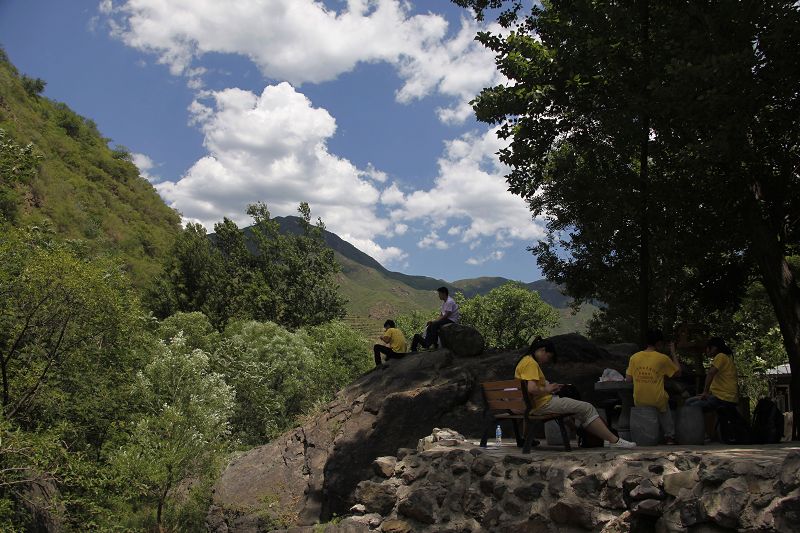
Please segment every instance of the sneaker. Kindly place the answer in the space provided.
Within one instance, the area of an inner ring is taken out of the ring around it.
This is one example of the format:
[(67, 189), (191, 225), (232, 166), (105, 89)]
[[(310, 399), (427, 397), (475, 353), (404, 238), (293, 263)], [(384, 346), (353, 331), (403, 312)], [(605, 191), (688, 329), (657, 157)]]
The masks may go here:
[(665, 437), (665, 444), (668, 445), (676, 445), (677, 443), (676, 439), (672, 436), (668, 436), (670, 437)]
[(618, 438), (618, 441), (615, 443), (611, 443), (607, 441), (603, 442), (605, 447), (614, 448), (634, 448), (637, 446), (635, 442), (628, 441), (622, 438)]

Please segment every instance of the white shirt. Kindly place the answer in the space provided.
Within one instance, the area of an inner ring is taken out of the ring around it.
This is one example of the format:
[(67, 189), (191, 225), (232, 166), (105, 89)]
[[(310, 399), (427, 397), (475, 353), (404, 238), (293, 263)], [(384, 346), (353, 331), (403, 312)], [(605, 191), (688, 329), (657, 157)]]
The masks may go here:
[(458, 310), (458, 306), (452, 297), (448, 296), (446, 300), (442, 303), (441, 308), (441, 315), (443, 315), (447, 312), (450, 312), (449, 320), (453, 321), (454, 323), (458, 323), (460, 320), (460, 315)]

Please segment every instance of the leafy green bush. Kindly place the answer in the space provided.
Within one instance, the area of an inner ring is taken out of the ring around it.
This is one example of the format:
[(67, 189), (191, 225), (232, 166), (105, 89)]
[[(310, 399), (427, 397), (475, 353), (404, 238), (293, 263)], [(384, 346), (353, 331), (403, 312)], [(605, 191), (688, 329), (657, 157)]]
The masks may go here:
[(560, 318), (558, 312), (552, 307), (542, 300), (538, 293), (530, 290), (520, 283), (510, 282), (489, 291), (485, 296), (478, 295), (470, 299), (464, 298), (460, 293), (456, 295), (462, 322), (475, 328), (484, 336), (488, 346), (506, 349), (515, 349), (525, 346), (534, 335), (546, 336), (552, 328), (558, 325)]
[(223, 339), (214, 355), (214, 368), (225, 376), (226, 382), (236, 390), (236, 404), (232, 418), (233, 432), (243, 443), (255, 445), (264, 443), (295, 424), (298, 417), (311, 411), (321, 403), (330, 400), (333, 394), (369, 367), (368, 341), (343, 323), (335, 322), (292, 332), (274, 323), (266, 322), (244, 321), (231, 323), (223, 334)]

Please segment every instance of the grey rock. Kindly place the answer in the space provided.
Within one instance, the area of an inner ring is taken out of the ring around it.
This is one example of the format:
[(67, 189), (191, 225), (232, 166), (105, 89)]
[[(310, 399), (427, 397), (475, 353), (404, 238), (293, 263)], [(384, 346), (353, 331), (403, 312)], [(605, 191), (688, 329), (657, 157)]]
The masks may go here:
[(648, 479), (643, 479), (640, 484), (635, 487), (630, 493), (631, 498), (634, 500), (639, 500), (654, 499), (659, 500), (665, 497), (664, 493), (659, 488), (654, 486), (652, 482)]
[(368, 480), (359, 483), (356, 490), (357, 498), (363, 503), (366, 511), (386, 515), (392, 510), (396, 501), (396, 495), (397, 489), (392, 485), (376, 483)]
[(699, 480), (697, 473), (697, 469), (692, 469), (670, 474), (668, 474), (663, 477), (663, 481), (664, 491), (668, 494), (676, 498), (680, 496), (681, 490), (692, 490)]
[(378, 457), (373, 463), (373, 469), (376, 475), (386, 478), (389, 478), (393, 476), (395, 472), (395, 467), (397, 462), (397, 458), (392, 456), (384, 456), (382, 457)]
[(533, 483), (520, 486), (513, 490), (514, 495), (524, 501), (533, 501), (539, 498), (544, 490), (545, 486), (543, 483)]
[(439, 334), (443, 347), (449, 350), (458, 357), (473, 357), (482, 354), (485, 348), (485, 341), (482, 335), (472, 327), (461, 324), (448, 324), (439, 329)]
[(716, 490), (704, 492), (702, 499), (708, 517), (714, 522), (724, 527), (731, 528), (737, 528), (749, 498), (749, 489), (746, 480), (742, 478), (734, 478), (726, 481)]
[(581, 501), (576, 499), (565, 498), (560, 500), (549, 508), (549, 515), (551, 520), (557, 524), (568, 526), (576, 526), (591, 530), (595, 527), (591, 512), (591, 508)]
[(409, 496), (398, 504), (398, 513), (423, 523), (432, 524), (435, 522), (434, 510), (438, 507), (435, 495), (429, 489), (421, 489), (412, 492)]
[(602, 483), (598, 476), (593, 474), (594, 475), (588, 475), (577, 479), (572, 482), (572, 488), (578, 496), (582, 498), (597, 497), (599, 493)]

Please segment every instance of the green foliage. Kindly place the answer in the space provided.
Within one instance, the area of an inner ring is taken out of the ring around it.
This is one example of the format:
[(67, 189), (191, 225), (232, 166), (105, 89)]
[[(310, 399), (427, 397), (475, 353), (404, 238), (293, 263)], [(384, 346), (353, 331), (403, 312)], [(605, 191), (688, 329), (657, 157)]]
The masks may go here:
[(123, 481), (129, 497), (154, 503), (157, 507), (156, 522), (161, 525), (163, 509), (170, 491), (180, 481), (189, 478), (200, 478), (213, 474), (219, 454), (226, 448), (229, 431), (229, 418), (233, 409), (234, 392), (224, 381), (222, 376), (210, 370), (208, 354), (200, 350), (188, 350), (182, 336), (178, 334), (169, 345), (162, 344), (152, 360), (139, 375), (135, 393), (144, 407), (144, 416), (135, 423), (128, 441), (111, 458), (112, 464)]
[(463, 323), (475, 327), (484, 337), (488, 346), (506, 349), (516, 349), (527, 345), (533, 336), (545, 336), (559, 324), (560, 317), (557, 311), (542, 300), (538, 293), (529, 290), (522, 283), (510, 282), (489, 291), (485, 296), (477, 295), (469, 299), (464, 298), (459, 292), (456, 296)]
[(343, 323), (333, 322), (292, 332), (274, 323), (266, 322), (243, 321), (230, 324), (213, 358), (215, 369), (224, 375), (227, 382), (236, 392), (236, 404), (232, 420), (234, 434), (243, 442), (249, 444), (261, 444), (292, 426), (299, 416), (309, 412), (322, 402), (330, 400), (333, 394), (370, 366), (367, 340)]
[(159, 325), (157, 333), (161, 340), (168, 343), (182, 334), (186, 349), (191, 350), (198, 349), (210, 353), (215, 350), (221, 338), (219, 334), (205, 315), (199, 312), (183, 313), (179, 312), (163, 320)]
[(428, 321), (436, 320), (439, 316), (439, 312), (433, 311), (426, 312), (415, 310), (408, 313), (395, 317), (395, 322), (397, 326), (403, 333), (409, 343), (411, 342), (415, 334), (423, 334), (425, 330)]
[(41, 94), (44, 90), (46, 86), (46, 82), (39, 78), (33, 78), (23, 75), (21, 78), (22, 85), (29, 96), (35, 97)]
[[(479, 34), (477, 39), (496, 54), (498, 68), (510, 82), (484, 90), (473, 102), (478, 119), (499, 125), (499, 136), (511, 142), (499, 155), (511, 169), (507, 177), (511, 191), (527, 200), (534, 214), (546, 217), (549, 234), (533, 248), (545, 277), (562, 285), (579, 301), (600, 300), (608, 307), (592, 328), (596, 334), (615, 335), (614, 341), (636, 339), (642, 316), (668, 331), (678, 321), (699, 321), (716, 309), (735, 309), (755, 264), (771, 253), (786, 255), (786, 246), (798, 243), (799, 224), (786, 214), (798, 210), (798, 93), (786, 88), (800, 84), (795, 51), (799, 38), (800, 8), (790, 0), (752, 5), (739, 2), (597, 2), (589, 0), (535, 4), (528, 12), (515, 0), (454, 0), (481, 17), (490, 9), (505, 8), (497, 20), (511, 32)], [(764, 272), (765, 282), (778, 276)]]
[(22, 146), (13, 141), (4, 130), (0, 127), (0, 175), (2, 179), (0, 183), (0, 222), (4, 219), (12, 222), (16, 220), (19, 208), (20, 198), (20, 186), (29, 183), (37, 174), (38, 164), (41, 157), (36, 151), (32, 143)]
[(256, 204), (247, 209), (255, 221), (247, 236), (228, 218), (215, 225), (215, 234), (209, 239), (203, 226), (189, 224), (177, 240), (163, 276), (150, 292), (151, 307), (158, 316), (167, 316), (176, 311), (188, 312), (197, 311), (206, 314), (217, 328), (222, 329), (232, 319), (250, 319), (275, 322), (290, 328), (319, 324), (344, 316), (344, 301), (338, 293), (335, 278), (338, 268), (332, 251), (325, 246), (322, 234), (324, 227), (320, 220), (315, 226), (310, 223), (310, 211), (307, 204), (300, 204), (301, 234), (282, 234), (263, 204)]

